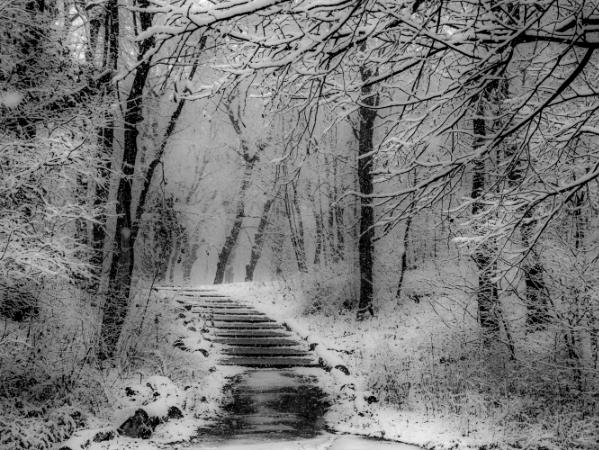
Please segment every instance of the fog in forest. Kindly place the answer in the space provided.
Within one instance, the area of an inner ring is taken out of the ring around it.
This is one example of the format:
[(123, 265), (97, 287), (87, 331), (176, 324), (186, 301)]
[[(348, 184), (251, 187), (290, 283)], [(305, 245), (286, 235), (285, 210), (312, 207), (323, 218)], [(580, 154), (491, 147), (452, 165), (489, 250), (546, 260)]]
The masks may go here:
[(498, 1), (345, 0), (0, 0), (0, 449), (311, 449), (546, 450), (599, 449), (599, 276), (598, 217), (599, 184), (599, 4), (596, 0)]

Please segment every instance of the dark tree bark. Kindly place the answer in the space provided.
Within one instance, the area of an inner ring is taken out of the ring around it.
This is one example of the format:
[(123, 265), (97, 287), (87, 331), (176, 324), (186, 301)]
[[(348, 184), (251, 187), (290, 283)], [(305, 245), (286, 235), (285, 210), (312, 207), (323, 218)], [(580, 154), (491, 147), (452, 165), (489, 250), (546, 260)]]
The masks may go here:
[(327, 202), (326, 221), (324, 215), (321, 219), (323, 239), (322, 244), (323, 248), (328, 249), (330, 258), (333, 263), (338, 262), (336, 235), (336, 226), (334, 202), (336, 198), (335, 189), (335, 182), (332, 169), (335, 162), (334, 156), (329, 159), (325, 153), (324, 158), (324, 166), (326, 181), (326, 198)]
[[(484, 242), (476, 251), (473, 257), (478, 273), (478, 289), (477, 296), (479, 321), (484, 330), (491, 334), (496, 334), (499, 330), (498, 306), (499, 302), (497, 282), (493, 279), (496, 273), (496, 262), (494, 256), (494, 242)], [(486, 169), (484, 160), (480, 159), (474, 162), (471, 197), (474, 201), (472, 207), (473, 216), (479, 214), (483, 209), (483, 204), (478, 199), (484, 194)], [(484, 115), (483, 98), (479, 98), (477, 107), (476, 116), (473, 120), (474, 139), (473, 144), (475, 150), (483, 145), (486, 134), (486, 128)]]
[(315, 241), (315, 249), (313, 261), (313, 265), (319, 265), (321, 261), (321, 256), (323, 252), (324, 243), (325, 239), (324, 234), (324, 226), (322, 218), (321, 212), (316, 209), (317, 204), (313, 204), (313, 208), (315, 221), (315, 234), (316, 232)]
[[(538, 221), (531, 219), (532, 211), (528, 210), (523, 217), (524, 221), (520, 229), (521, 239), (523, 247), (528, 254), (522, 263), (521, 268), (525, 283), (525, 302), (527, 310), (526, 325), (529, 331), (537, 330), (545, 327), (550, 318), (549, 309), (549, 293), (544, 280), (544, 268), (539, 255), (532, 241), (533, 233), (536, 227)], [(509, 187), (515, 187), (522, 180), (522, 173), (520, 161), (517, 157), (515, 145), (511, 145), (506, 148), (505, 155), (506, 159), (509, 163), (507, 175)], [(507, 82), (505, 84), (505, 91), (507, 91)]]
[[(125, 106), (124, 123), (124, 143), (122, 167), (122, 174), (119, 181), (117, 192), (116, 212), (117, 216), (114, 239), (114, 251), (109, 273), (108, 288), (102, 323), (101, 334), (100, 359), (112, 358), (115, 354), (127, 311), (129, 297), (134, 264), (134, 245), (137, 232), (133, 229), (132, 190), (133, 178), (138, 151), (137, 137), (139, 133), (138, 125), (143, 119), (143, 96), (146, 83), (151, 67), (151, 57), (146, 56), (154, 45), (154, 37), (148, 37), (140, 43), (138, 53), (138, 63)], [(138, 14), (141, 31), (147, 30), (152, 24), (152, 13), (143, 11)], [(140, 0), (137, 5), (143, 8), (148, 6), (147, 0)]]
[(246, 266), (246, 270), (245, 281), (253, 281), (254, 272), (262, 253), (265, 238), (265, 234), (269, 223), (270, 210), (276, 198), (276, 193), (275, 196), (267, 199), (263, 207), (258, 227), (255, 234), (249, 262)]
[(223, 246), (220, 252), (219, 252), (214, 284), (221, 284), (224, 279), (226, 269), (230, 261), (231, 255), (236, 244), (240, 233), (244, 217), (245, 217), (244, 211), (245, 193), (249, 184), (249, 180), (244, 179), (240, 191), (240, 195), (234, 221), (230, 231), (226, 238)]
[[(396, 293), (396, 299), (400, 300), (404, 280), (408, 265), (408, 255), (410, 236), (411, 227), (413, 219), (415, 212), (415, 195), (412, 195), (411, 203), (408, 209), (408, 216), (405, 223), (405, 227), (403, 241), (403, 251), (401, 259), (400, 273)], [(414, 178), (413, 185), (416, 186), (417, 184), (417, 179), (416, 170), (414, 170)]]
[(170, 257), (168, 267), (169, 265), (169, 283), (174, 283), (174, 277), (175, 269), (177, 265), (180, 260), (181, 252), (181, 236), (182, 234), (180, 230), (178, 230), (173, 240), (173, 248)]
[[(177, 106), (171, 116), (160, 145), (153, 159), (149, 165), (144, 178), (144, 183), (139, 198), (135, 214), (133, 228), (133, 234), (135, 238), (139, 229), (140, 222), (142, 217), (154, 174), (156, 169), (161, 163), (165, 150), (170, 138), (175, 130), (177, 123), (186, 103), (186, 99), (184, 98), (178, 101)], [(198, 64), (197, 59), (193, 64), (187, 79), (192, 80), (197, 70)], [(206, 38), (200, 39), (200, 51), (205, 47)]]
[[(360, 124), (359, 129), (358, 174), (360, 193), (360, 224), (359, 247), (360, 293), (357, 315), (358, 320), (364, 319), (367, 312), (374, 316), (373, 303), (373, 270), (374, 254), (373, 250), (374, 228), (374, 212), (372, 204), (373, 182), (372, 170), (373, 162), (373, 143), (374, 123), (376, 116), (376, 110), (371, 107), (378, 105), (378, 95), (373, 93), (371, 85), (367, 85), (362, 88), (362, 104), (359, 109)], [(362, 81), (366, 82), (371, 76), (371, 71), (364, 67), (360, 70)]]
[(284, 264), (285, 238), (285, 234), (282, 230), (283, 224), (281, 221), (285, 220), (284, 201), (274, 202), (271, 208), (273, 209), (271, 222), (274, 226), (274, 228), (270, 242), (270, 249), (272, 254), (272, 258), (271, 262), (275, 275), (280, 276), (284, 273), (283, 268)]
[(45, 69), (40, 62), (44, 60), (45, 54), (42, 44), (47, 41), (51, 22), (45, 1), (24, 1), (22, 16), (15, 21), (16, 29), (7, 31), (7, 33), (14, 33), (13, 39), (19, 43), (19, 54), (14, 66), (8, 73), (8, 78), (5, 78), (4, 74), (0, 71), (0, 83), (10, 80), (14, 87), (27, 94), (22, 104), (9, 115), (3, 120), (3, 125), (16, 136), (20, 139), (27, 140), (35, 138), (37, 130), (36, 123), (43, 119), (39, 113), (32, 114), (28, 107), (36, 97), (33, 93), (45, 77)]
[(338, 200), (338, 159), (334, 157), (333, 170), (333, 195), (334, 203), (333, 205), (335, 221), (335, 227), (337, 240), (336, 251), (336, 256), (338, 261), (345, 259), (345, 237), (344, 208)]
[(536, 226), (536, 221), (530, 221), (522, 225), (521, 230), (521, 237), (523, 245), (526, 249), (530, 249), (529, 253), (523, 262), (522, 269), (524, 277), (527, 313), (526, 324), (530, 332), (545, 327), (550, 320), (548, 295), (549, 293), (544, 280), (544, 268), (540, 260), (540, 257), (531, 242), (532, 235), (533, 231)]
[[(106, 109), (104, 113), (104, 125), (98, 129), (98, 146), (101, 157), (101, 161), (97, 169), (98, 181), (95, 188), (94, 207), (103, 211), (108, 203), (110, 184), (111, 163), (113, 153), (114, 131), (114, 114)], [(118, 66), (118, 57), (119, 17), (117, 0), (109, 0), (106, 4), (105, 10), (104, 25), (105, 44), (102, 59), (104, 66), (116, 73)], [(107, 218), (105, 212), (101, 212), (95, 219), (92, 228), (92, 244), (93, 254), (91, 260), (93, 279), (91, 289), (97, 289), (102, 275), (103, 266), (106, 256), (104, 252), (104, 247), (106, 239), (106, 224)], [(108, 82), (104, 84), (104, 96), (111, 102), (116, 100), (115, 90), (112, 83)], [(96, 45), (91, 45), (92, 51)]]
[(405, 226), (403, 242), (403, 251), (401, 259), (400, 273), (396, 293), (396, 298), (400, 300), (406, 269), (407, 271), (407, 258), (409, 242), (410, 231), (413, 218), (412, 215), (409, 215), (405, 222)]
[[(315, 239), (315, 248), (313, 262), (314, 265), (320, 265), (323, 261), (325, 265), (328, 264), (329, 259), (327, 251), (327, 237), (325, 227), (324, 215), (322, 201), (322, 184), (319, 171), (317, 174), (317, 187), (314, 193), (311, 189), (309, 185), (307, 189), (308, 199), (312, 204), (313, 212), (315, 223), (315, 230), (316, 234)], [(327, 165), (326, 163), (327, 159), (325, 154), (325, 171)], [(328, 189), (326, 193), (328, 194)]]
[(297, 230), (296, 237), (297, 244), (298, 266), (300, 269), (300, 271), (307, 272), (307, 267), (305, 247), (305, 238), (303, 222), (297, 191), (297, 185), (294, 183), (293, 188), (292, 204), (294, 209), (295, 215), (294, 220), (296, 224), (295, 230)]
[[(579, 328), (574, 324), (582, 322), (584, 313), (581, 313), (581, 306), (588, 295), (588, 287), (584, 285), (580, 286), (576, 285), (571, 287), (571, 299), (568, 300), (573, 302), (573, 309), (571, 318), (567, 319), (569, 326), (564, 335), (564, 339), (575, 377), (580, 389), (582, 389), (582, 373), (579, 361), (581, 359), (580, 348), (581, 337)], [(574, 244), (577, 254), (585, 254), (585, 229), (587, 225), (587, 221), (583, 212), (583, 208), (585, 201), (585, 191), (578, 191), (572, 199), (573, 207), (571, 212), (574, 222)], [(585, 307), (589, 314), (590, 336), (590, 345), (596, 353), (597, 347), (597, 337), (592, 308)]]

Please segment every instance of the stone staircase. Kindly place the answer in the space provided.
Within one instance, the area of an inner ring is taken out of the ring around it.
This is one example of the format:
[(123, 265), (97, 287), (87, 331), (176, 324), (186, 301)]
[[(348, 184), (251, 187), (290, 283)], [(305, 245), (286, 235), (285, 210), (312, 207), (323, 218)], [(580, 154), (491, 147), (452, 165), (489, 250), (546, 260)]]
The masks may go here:
[(244, 303), (213, 291), (192, 289), (178, 291), (178, 300), (191, 306), (191, 312), (195, 313), (205, 320), (208, 331), (204, 336), (206, 340), (222, 345), (222, 356), (218, 363), (222, 365), (261, 368), (317, 367), (318, 363), (313, 354), (281, 325), (263, 313)]
[(198, 429), (192, 444), (213, 444), (231, 440), (261, 442), (272, 440), (310, 438), (320, 435), (325, 428), (324, 413), (330, 405), (328, 398), (318, 385), (322, 371), (313, 352), (308, 351), (308, 345), (294, 336), (279, 323), (246, 303), (210, 289), (185, 289), (164, 286), (155, 289), (176, 292), (175, 299), (186, 311), (203, 319), (202, 332), (204, 339), (216, 344), (220, 365), (238, 367), (239, 371), (226, 377), (225, 390), (227, 401), (222, 407), (222, 412), (213, 420)]

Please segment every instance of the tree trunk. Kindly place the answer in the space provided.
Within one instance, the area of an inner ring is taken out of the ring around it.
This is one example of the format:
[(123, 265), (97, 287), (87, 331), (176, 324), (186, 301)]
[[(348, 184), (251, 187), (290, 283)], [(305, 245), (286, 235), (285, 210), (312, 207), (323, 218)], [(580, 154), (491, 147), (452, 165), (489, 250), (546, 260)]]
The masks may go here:
[[(97, 172), (98, 181), (95, 186), (94, 207), (103, 210), (108, 203), (109, 198), (111, 166), (113, 152), (114, 134), (114, 113), (107, 109), (104, 113), (104, 125), (98, 129), (98, 145), (101, 156)], [(119, 14), (117, 0), (109, 0), (106, 4), (106, 10), (104, 19), (105, 27), (104, 33), (105, 41), (102, 63), (116, 73), (118, 65)], [(100, 284), (104, 262), (106, 258), (104, 251), (107, 237), (106, 232), (107, 217), (105, 212), (101, 212), (95, 219), (92, 228), (92, 244), (93, 254), (91, 260), (93, 279), (91, 289), (96, 289)], [(113, 84), (109, 82), (104, 84), (105, 94), (111, 104), (117, 98)]]
[[(362, 104), (359, 109), (360, 126), (359, 131), (358, 174), (360, 193), (360, 226), (359, 247), (360, 293), (357, 315), (358, 320), (365, 318), (367, 312), (374, 316), (373, 303), (373, 250), (374, 228), (374, 211), (372, 206), (373, 178), (371, 171), (373, 163), (373, 141), (374, 123), (376, 116), (376, 110), (371, 107), (378, 105), (378, 95), (372, 92), (371, 86), (363, 86), (362, 91)], [(362, 66), (361, 71), (362, 82), (366, 82), (371, 74), (370, 70)]]
[[(240, 140), (244, 167), (244, 173), (241, 186), (239, 191), (235, 217), (232, 227), (219, 254), (214, 282), (214, 284), (222, 284), (227, 267), (230, 263), (234, 249), (237, 244), (238, 237), (240, 232), (245, 214), (245, 197), (250, 184), (253, 168), (258, 159), (257, 151), (262, 149), (260, 146), (252, 156), (250, 153), (249, 146), (244, 136), (240, 119), (241, 111), (240, 107), (237, 108), (237, 113), (234, 112), (230, 98), (226, 105), (229, 119), (234, 129)], [(233, 94), (231, 92), (231, 99)]]
[(304, 243), (303, 224), (301, 217), (301, 212), (299, 208), (299, 204), (297, 198), (297, 191), (294, 187), (294, 192), (293, 199), (290, 199), (288, 186), (286, 185), (284, 199), (286, 213), (290, 227), (290, 235), (299, 271), (303, 273), (307, 273), (307, 269), (305, 249)]
[(175, 269), (177, 265), (180, 258), (181, 244), (180, 238), (182, 237), (178, 233), (173, 241), (173, 249), (170, 257), (169, 270), (169, 275), (168, 279), (170, 284), (174, 283)]
[[(337, 218), (338, 208), (334, 205), (337, 198), (336, 177), (336, 166), (337, 160), (334, 154), (330, 159), (324, 154), (324, 168), (326, 180), (326, 196), (327, 202), (326, 221), (324, 215), (321, 218), (323, 240), (322, 241), (322, 248), (325, 253), (325, 263), (329, 256), (333, 263), (337, 263), (340, 259), (340, 255), (339, 251), (340, 247)], [(342, 234), (340, 239), (344, 240)]]
[(245, 157), (244, 161), (245, 165), (243, 178), (238, 197), (238, 201), (234, 220), (230, 231), (226, 238), (221, 251), (219, 252), (214, 284), (221, 284), (224, 279), (226, 269), (230, 261), (231, 255), (236, 244), (242, 227), (243, 220), (245, 216), (245, 197), (250, 184), (253, 167), (256, 158)]
[(304, 231), (303, 220), (299, 203), (297, 192), (297, 185), (294, 184), (293, 189), (293, 193), (292, 204), (294, 209), (297, 234), (297, 253), (299, 257), (298, 261), (301, 261), (301, 266), (298, 262), (298, 266), (300, 269), (300, 271), (307, 272), (307, 267), (305, 247), (305, 236)]
[[(540, 260), (540, 256), (534, 247), (534, 243), (531, 243), (532, 236), (537, 223), (536, 220), (531, 220), (532, 211), (528, 211), (523, 217), (524, 221), (520, 228), (521, 239), (524, 250), (528, 254), (522, 263), (521, 268), (525, 283), (525, 301), (527, 312), (526, 325), (529, 331), (533, 331), (545, 327), (550, 318), (549, 311), (549, 293), (544, 280), (544, 268)], [(513, 146), (509, 146), (506, 150), (505, 154), (506, 160), (511, 160), (507, 175), (509, 186), (513, 188), (520, 182), (522, 175), (519, 160), (514, 160), (515, 150)]]
[(522, 269), (525, 282), (525, 288), (527, 315), (526, 324), (529, 330), (532, 331), (545, 327), (550, 318), (549, 311), (548, 291), (544, 279), (544, 268), (540, 260), (540, 257), (533, 247), (531, 248), (531, 239), (533, 231), (536, 225), (536, 221), (532, 221), (522, 225), (521, 230), (521, 237), (523, 245), (529, 253), (523, 262)]
[(262, 253), (266, 229), (269, 223), (269, 217), (271, 208), (276, 198), (276, 193), (275, 196), (266, 200), (262, 212), (259, 224), (254, 237), (254, 242), (252, 246), (250, 258), (249, 262), (246, 266), (246, 270), (245, 281), (253, 281), (254, 272)]
[(220, 252), (219, 252), (214, 284), (221, 284), (224, 279), (226, 269), (230, 258), (237, 241), (241, 229), (244, 216), (244, 208), (243, 201), (241, 198), (238, 203), (238, 207), (234, 221), (230, 231)]
[[(481, 325), (487, 333), (496, 334), (499, 330), (498, 304), (499, 304), (497, 283), (494, 279), (496, 273), (495, 248), (494, 242), (485, 242), (477, 249), (473, 257), (478, 271), (478, 290), (477, 294), (478, 310), (478, 317)], [(478, 199), (483, 195), (485, 188), (485, 181), (486, 169), (484, 160), (478, 160), (474, 162), (471, 198), (475, 200), (472, 207), (472, 214), (477, 215), (483, 210), (483, 204)], [(476, 116), (473, 120), (474, 139), (473, 144), (475, 150), (483, 145), (486, 134), (486, 129), (482, 96), (478, 101)]]
[(275, 228), (270, 242), (271, 246), (272, 260), (271, 260), (275, 275), (280, 277), (283, 273), (283, 268), (285, 244), (285, 235), (282, 230), (283, 225), (280, 221), (284, 220), (283, 202), (275, 202), (272, 207), (274, 209), (271, 221)]
[(320, 265), (322, 252), (323, 252), (324, 236), (323, 224), (322, 217), (317, 210), (315, 204), (313, 208), (314, 213), (315, 223), (315, 230), (316, 234), (315, 241), (315, 250), (314, 254), (313, 263), (315, 266)]
[[(581, 323), (583, 319), (583, 315), (581, 312), (581, 305), (586, 297), (588, 297), (587, 287), (584, 284), (572, 286), (570, 299), (569, 301), (574, 310), (570, 312), (571, 317), (568, 321), (569, 326), (566, 332), (565, 341), (568, 352), (575, 377), (581, 390), (582, 376), (582, 372), (578, 361), (582, 358), (579, 350), (581, 346), (580, 326), (576, 325)], [(573, 199), (574, 207), (572, 213), (574, 221), (574, 241), (576, 253), (584, 259), (586, 254), (584, 243), (586, 221), (582, 210), (585, 199), (585, 191), (580, 191), (575, 194)], [(595, 345), (592, 338), (592, 319), (590, 328), (591, 346)], [(590, 312), (592, 317), (592, 308), (586, 307), (585, 309)]]
[[(132, 185), (138, 151), (137, 137), (139, 133), (138, 125), (143, 119), (143, 96), (146, 83), (151, 67), (151, 58), (146, 58), (147, 54), (154, 45), (154, 37), (149, 37), (140, 43), (138, 54), (138, 64), (126, 102), (124, 118), (124, 146), (123, 150), (122, 173), (118, 184), (116, 210), (117, 217), (114, 242), (115, 246), (109, 273), (108, 289), (101, 329), (101, 343), (99, 357), (103, 359), (112, 358), (115, 354), (127, 311), (128, 301), (130, 293), (134, 262), (134, 247), (136, 234), (133, 229), (132, 194)], [(142, 33), (152, 25), (152, 14), (142, 10), (139, 14)], [(147, 0), (139, 0), (139, 5), (142, 9), (148, 6)]]
[[(408, 255), (410, 236), (410, 232), (414, 214), (415, 212), (415, 194), (413, 194), (410, 206), (409, 205), (408, 216), (406, 220), (403, 241), (403, 251), (401, 259), (400, 273), (396, 293), (396, 299), (399, 300), (401, 295), (401, 291), (403, 287), (404, 279), (408, 264), (407, 257), (408, 259)], [(415, 187), (417, 184), (417, 178), (416, 169), (414, 169), (414, 175), (413, 186)]]
[(401, 296), (401, 292), (403, 285), (406, 269), (407, 271), (407, 257), (408, 251), (410, 230), (412, 222), (412, 214), (406, 219), (405, 228), (403, 242), (403, 251), (401, 259), (400, 273), (396, 293), (396, 298), (399, 300)]
[(338, 202), (338, 159), (334, 157), (333, 174), (333, 188), (334, 200), (335, 226), (337, 238), (337, 244), (336, 251), (338, 260), (344, 260), (345, 256), (345, 238), (344, 207)]
[[(315, 246), (313, 262), (314, 265), (318, 265), (320, 264), (324, 243), (324, 227), (321, 213), (319, 214), (318, 205), (315, 199), (314, 193), (312, 189), (311, 185), (308, 180), (307, 188), (306, 189), (308, 201), (311, 203), (312, 207), (313, 214), (315, 222)], [(318, 197), (320, 201), (320, 192), (317, 191)], [(320, 186), (320, 183), (317, 185)]]
[(198, 256), (198, 252), (200, 245), (198, 241), (199, 237), (199, 232), (197, 227), (191, 235), (190, 239), (188, 239), (188, 248), (186, 252), (186, 256), (183, 262), (183, 279), (184, 283), (189, 284), (191, 281), (191, 273), (194, 265), (197, 260)]
[[(41, 80), (40, 75), (44, 69), (40, 66), (41, 58), (44, 53), (43, 46), (49, 39), (48, 33), (50, 29), (51, 18), (47, 13), (47, 5), (43, 1), (27, 1), (24, 6), (22, 21), (24, 25), (23, 35), (15, 38), (21, 38), (18, 58), (12, 71), (11, 80), (15, 87), (27, 94), (24, 99), (25, 104)], [(36, 120), (25, 111), (17, 110), (15, 119), (5, 121), (6, 129), (11, 131), (20, 139), (27, 140), (35, 138), (37, 133)], [(12, 70), (8, 69), (9, 75)], [(3, 58), (4, 66), (6, 60)], [(9, 5), (9, 2), (2, 5)], [(0, 77), (4, 78), (1, 72)]]

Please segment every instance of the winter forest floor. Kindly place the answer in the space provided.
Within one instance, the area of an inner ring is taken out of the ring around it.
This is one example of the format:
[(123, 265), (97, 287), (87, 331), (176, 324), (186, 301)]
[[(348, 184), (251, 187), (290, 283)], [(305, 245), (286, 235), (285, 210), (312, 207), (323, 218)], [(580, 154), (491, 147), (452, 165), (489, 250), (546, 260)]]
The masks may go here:
[[(482, 347), (474, 309), (467, 295), (448, 290), (435, 290), (428, 280), (443, 284), (443, 275), (430, 272), (409, 273), (406, 292), (419, 292), (418, 301), (404, 300), (399, 305), (391, 299), (377, 303), (375, 316), (360, 322), (355, 320), (355, 311), (347, 309), (347, 285), (342, 278), (291, 280), (269, 283), (237, 283), (210, 288), (243, 301), (279, 321), (313, 349), (324, 367), (331, 370), (318, 377), (321, 389), (327, 393), (331, 404), (324, 417), (328, 431), (317, 438), (282, 443), (229, 442), (188, 444), (198, 430), (223, 413), (222, 406), (227, 402), (226, 379), (239, 371), (215, 363), (221, 347), (203, 339), (204, 323), (176, 300), (176, 291), (144, 289), (136, 296), (131, 308), (136, 308), (124, 338), (126, 350), (120, 365), (112, 369), (84, 368), (79, 382), (66, 394), (55, 394), (61, 401), (3, 400), (0, 422), (2, 448), (52, 448), (51, 444), (72, 437), (58, 448), (99, 450), (201, 448), (287, 448), (350, 449), (386, 448), (393, 441), (429, 449), (505, 449), (550, 450), (599, 448), (596, 399), (572, 395), (572, 388), (559, 379), (559, 368), (552, 368), (535, 342), (543, 340), (531, 334), (517, 350), (517, 360), (511, 360), (503, 342), (491, 349)], [(117, 436), (115, 430), (141, 407), (157, 417), (171, 416), (171, 406), (181, 411), (156, 427), (150, 439)], [(384, 440), (360, 440), (359, 436)]]

